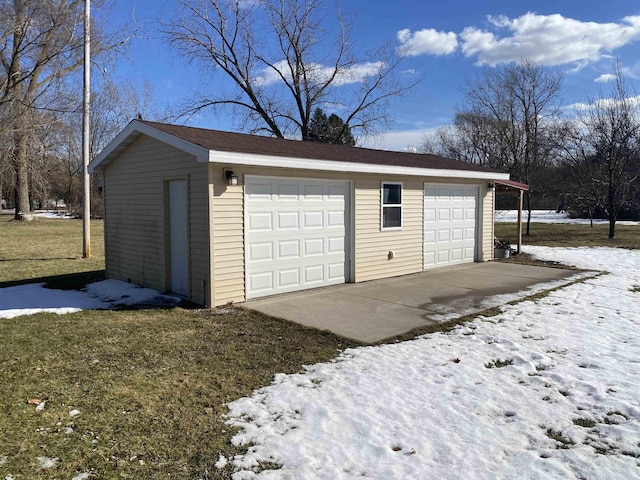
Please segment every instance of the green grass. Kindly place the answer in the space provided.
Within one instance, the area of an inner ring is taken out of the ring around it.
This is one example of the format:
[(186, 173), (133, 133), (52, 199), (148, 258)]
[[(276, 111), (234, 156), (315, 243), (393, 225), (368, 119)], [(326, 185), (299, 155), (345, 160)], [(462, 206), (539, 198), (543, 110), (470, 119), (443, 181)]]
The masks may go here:
[[(538, 245), (556, 247), (608, 246), (635, 249), (640, 249), (640, 225), (617, 225), (615, 238), (608, 239), (608, 225), (600, 224), (593, 227), (589, 225), (569, 224), (554, 224), (532, 223), (529, 237), (523, 234), (523, 245)], [(508, 242), (514, 247), (517, 243), (517, 232), (515, 223), (495, 223), (495, 237)]]
[[(230, 466), (219, 471), (214, 465), (220, 454), (230, 457), (239, 451), (229, 443), (234, 431), (224, 423), (225, 404), (270, 383), (277, 372), (299, 372), (304, 365), (329, 360), (356, 342), (236, 307), (212, 310), (175, 308), (162, 310), (86, 311), (68, 315), (42, 314), (0, 320), (0, 459), (0, 479), (10, 475), (17, 479), (69, 479), (81, 472), (90, 472), (100, 479), (230, 478)], [(80, 283), (83, 276), (103, 271), (101, 222), (93, 222), (94, 259), (81, 260), (81, 222), (70, 220), (38, 220), (31, 223), (12, 222), (0, 217), (1, 266), (0, 286), (20, 284), (37, 279), (65, 284)], [(38, 456), (59, 459), (53, 468), (38, 470)], [(45, 409), (38, 413), (29, 400), (45, 401)], [(73, 408), (82, 412), (75, 418), (68, 414)]]

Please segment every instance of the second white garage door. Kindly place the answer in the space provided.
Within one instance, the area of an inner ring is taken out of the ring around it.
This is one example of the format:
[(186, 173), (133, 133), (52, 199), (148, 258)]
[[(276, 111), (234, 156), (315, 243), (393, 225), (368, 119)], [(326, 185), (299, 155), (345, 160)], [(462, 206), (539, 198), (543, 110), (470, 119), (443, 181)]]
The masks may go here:
[(347, 213), (349, 209), (349, 182), (338, 181), (294, 179), (250, 176), (245, 176), (245, 241), (246, 295), (247, 299), (329, 285), (344, 283), (347, 277)]
[(425, 184), (424, 189), (424, 269), (462, 263), (475, 261), (477, 226), (478, 186), (441, 184)]

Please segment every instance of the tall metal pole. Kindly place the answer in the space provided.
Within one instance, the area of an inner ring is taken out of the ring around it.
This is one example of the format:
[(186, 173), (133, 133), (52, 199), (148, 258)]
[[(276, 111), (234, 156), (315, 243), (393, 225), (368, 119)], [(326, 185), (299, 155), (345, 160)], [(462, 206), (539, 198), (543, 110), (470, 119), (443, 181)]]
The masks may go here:
[(88, 166), (90, 158), (90, 51), (90, 0), (85, 0), (84, 25), (84, 70), (83, 93), (83, 138), (82, 142), (83, 150), (83, 193), (82, 197), (83, 225), (83, 258), (91, 258), (90, 237), (90, 178), (88, 170)]

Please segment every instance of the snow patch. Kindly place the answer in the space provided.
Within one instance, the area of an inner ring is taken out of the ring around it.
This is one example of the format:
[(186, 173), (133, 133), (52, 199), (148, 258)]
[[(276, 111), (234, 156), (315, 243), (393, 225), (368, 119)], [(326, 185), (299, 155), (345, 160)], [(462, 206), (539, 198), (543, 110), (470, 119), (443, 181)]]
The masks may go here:
[(85, 473), (80, 473), (76, 475), (71, 479), (73, 480), (85, 480), (91, 477), (92, 476), (91, 473), (83, 472)]
[[(589, 219), (574, 218), (576, 219), (569, 218), (568, 213), (564, 212), (557, 212), (554, 210), (532, 210), (531, 223), (553, 223), (576, 224), (591, 224)], [(504, 223), (512, 223), (517, 222), (518, 210), (495, 210), (494, 217), (495, 222)], [(639, 221), (617, 221), (616, 224), (621, 225), (640, 225)], [(608, 224), (608, 220), (602, 219), (594, 219), (593, 224)], [(523, 222), (526, 222), (527, 216), (527, 212), (523, 211)]]
[(82, 291), (72, 290), (58, 290), (45, 288), (43, 283), (29, 284), (0, 289), (0, 318), (12, 318), (24, 315), (30, 315), (43, 312), (61, 314), (72, 313), (84, 310), (110, 309), (125, 305), (129, 306), (141, 304), (160, 305), (176, 305), (182, 300), (176, 296), (164, 295), (155, 290), (138, 286), (117, 280), (109, 279), (87, 285)]
[(220, 454), (218, 459), (215, 464), (215, 467), (218, 469), (222, 469), (228, 464), (228, 460), (227, 459), (224, 455)]
[(58, 459), (45, 457), (37, 457), (38, 465), (38, 470), (53, 468), (56, 464), (58, 461)]
[[(411, 341), (347, 350), (332, 362), (307, 366), (302, 374), (276, 375), (272, 384), (229, 404), (228, 423), (240, 429), (231, 443), (250, 447), (246, 453), (233, 457), (234, 479), (312, 478), (316, 479), (403, 478), (493, 479), (498, 478), (632, 478), (637, 476), (640, 454), (640, 363), (640, 295), (629, 288), (639, 283), (640, 251), (608, 248), (563, 248), (525, 247), (525, 251), (543, 259), (610, 272), (554, 291), (542, 299), (504, 306), (501, 314), (490, 318), (479, 318), (447, 333), (433, 333)], [(262, 463), (282, 465), (278, 470), (259, 470)]]

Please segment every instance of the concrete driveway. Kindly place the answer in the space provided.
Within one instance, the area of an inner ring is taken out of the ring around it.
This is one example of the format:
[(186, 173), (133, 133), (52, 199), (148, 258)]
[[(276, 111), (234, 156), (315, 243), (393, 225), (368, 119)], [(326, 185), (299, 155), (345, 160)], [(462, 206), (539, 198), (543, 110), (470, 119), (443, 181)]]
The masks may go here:
[(431, 325), (496, 306), (532, 293), (531, 287), (539, 284), (552, 282), (556, 285), (570, 282), (578, 272), (563, 269), (495, 262), (469, 264), (379, 280), (320, 288), (248, 301), (244, 303), (244, 307), (322, 330), (329, 330), (340, 335), (367, 343), (371, 343), (402, 334), (419, 327)]

